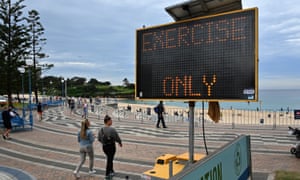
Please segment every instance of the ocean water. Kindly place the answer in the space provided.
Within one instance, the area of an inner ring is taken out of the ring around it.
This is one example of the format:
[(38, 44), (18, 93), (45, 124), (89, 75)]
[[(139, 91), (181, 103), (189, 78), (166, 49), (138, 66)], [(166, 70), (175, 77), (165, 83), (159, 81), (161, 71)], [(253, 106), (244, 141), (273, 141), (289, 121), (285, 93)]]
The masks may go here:
[(300, 89), (298, 90), (259, 90), (259, 100), (258, 102), (246, 103), (229, 103), (231, 102), (221, 103), (221, 104), (224, 108), (228, 108), (232, 107), (238, 109), (255, 109), (260, 108), (263, 110), (285, 110), (300, 109)]
[[(220, 107), (223, 109), (228, 109), (232, 108), (237, 109), (244, 109), (253, 110), (257, 109), (266, 110), (285, 110), (283, 111), (289, 110), (300, 109), (300, 89), (294, 90), (267, 90), (261, 89), (263, 90), (259, 90), (259, 101), (257, 102), (220, 102)], [(154, 105), (158, 103), (157, 101), (146, 101), (124, 100), (119, 101), (121, 102), (135, 104), (145, 104)], [(183, 107), (188, 107), (188, 104), (183, 102), (165, 101), (164, 103), (165, 105)], [(202, 102), (196, 102), (196, 108), (201, 108), (202, 106)], [(208, 103), (204, 103), (206, 109)]]

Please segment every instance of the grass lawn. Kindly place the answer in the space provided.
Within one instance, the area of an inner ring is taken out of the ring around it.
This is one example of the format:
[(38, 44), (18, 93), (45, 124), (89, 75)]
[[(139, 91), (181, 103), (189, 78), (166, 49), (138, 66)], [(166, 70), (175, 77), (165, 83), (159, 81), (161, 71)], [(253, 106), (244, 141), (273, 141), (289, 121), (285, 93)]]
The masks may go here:
[(276, 173), (275, 180), (300, 180), (300, 174), (299, 172), (295, 172), (281, 171), (276, 171)]
[[(22, 103), (20, 103), (14, 102), (13, 105), (13, 107), (18, 109), (22, 109), (23, 105)], [(0, 109), (1, 110), (2, 110), (9, 105), (5, 104), (1, 104)], [(28, 105), (28, 103), (24, 103), (24, 108), (25, 107), (29, 106)]]

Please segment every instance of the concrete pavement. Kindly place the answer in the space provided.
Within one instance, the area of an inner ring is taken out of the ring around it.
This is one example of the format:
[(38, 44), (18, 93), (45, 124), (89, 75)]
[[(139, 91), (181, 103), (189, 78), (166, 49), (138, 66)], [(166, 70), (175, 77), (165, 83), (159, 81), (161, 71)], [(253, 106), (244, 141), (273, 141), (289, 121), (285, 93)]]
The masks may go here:
[[(0, 140), (0, 161), (2, 167), (20, 170), (33, 179), (75, 179), (72, 173), (76, 165), (79, 161), (78, 144), (76, 141), (76, 134), (80, 126), (81, 117), (79, 113), (71, 115), (66, 108), (57, 107), (45, 110), (43, 122), (36, 121), (33, 130), (17, 130), (12, 133), (12, 140)], [(167, 122), (168, 129), (156, 129), (152, 120), (137, 121), (130, 112), (125, 118), (118, 118), (113, 116), (114, 125), (119, 132), (124, 142), (124, 148), (118, 148), (115, 160), (116, 179), (123, 179), (127, 176), (131, 179), (140, 179), (140, 175), (145, 171), (151, 169), (154, 163), (155, 158), (166, 153), (180, 154), (184, 152), (188, 151), (188, 123), (180, 122)], [(206, 129), (208, 149), (212, 152), (236, 137), (240, 134), (250, 134), (252, 141), (252, 160), (254, 176), (253, 179), (262, 180), (266, 180), (270, 174), (277, 170), (282, 170), (299, 171), (299, 160), (289, 154), (289, 146), (294, 142), (293, 137), (289, 137), (285, 128), (275, 130), (263, 129), (252, 129), (247, 128), (233, 129), (229, 126), (208, 124)], [(97, 173), (93, 176), (87, 175), (87, 162), (81, 172), (81, 179), (103, 179), (105, 168), (105, 157), (100, 144), (96, 141), (94, 145), (95, 153), (95, 166)], [(89, 119), (92, 123), (91, 129), (97, 133), (99, 127), (103, 126), (103, 117), (105, 114), (98, 115), (90, 113)], [(204, 153), (200, 127), (195, 131), (195, 151)], [(9, 171), (0, 168), (0, 177), (20, 179), (16, 175), (18, 171)], [(106, 111), (110, 114), (114, 114), (113, 108)]]

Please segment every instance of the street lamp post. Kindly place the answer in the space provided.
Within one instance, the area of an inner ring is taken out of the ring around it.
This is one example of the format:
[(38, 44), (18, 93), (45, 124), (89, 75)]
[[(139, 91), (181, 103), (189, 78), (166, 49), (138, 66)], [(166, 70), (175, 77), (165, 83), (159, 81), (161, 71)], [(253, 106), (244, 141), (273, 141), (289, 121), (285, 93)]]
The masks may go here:
[(19, 67), (21, 68), (18, 68), (18, 70), (21, 74), (22, 78), (22, 117), (24, 120), (25, 116), (24, 101), (25, 98), (24, 97), (24, 77), (25, 69), (23, 67)]
[(65, 81), (65, 94), (64, 95), (66, 99), (68, 97), (67, 88), (67, 78)]
[(49, 84), (50, 82), (50, 93), (49, 91), (50, 95), (50, 102), (52, 102), (52, 83), (54, 82), (50, 81)]
[(26, 63), (28, 67), (28, 73), (29, 89), (29, 119), (31, 127), (33, 126), (33, 122), (32, 107), (31, 96), (32, 96), (31, 81), (31, 66), (33, 65), (33, 61), (31, 60), (27, 60)]
[(62, 83), (61, 96), (61, 104), (63, 108), (64, 106), (64, 81), (65, 83), (64, 78), (62, 78), (61, 83)]
[(64, 96), (64, 79), (62, 77), (61, 84), (62, 82), (62, 86), (61, 95), (63, 99)]

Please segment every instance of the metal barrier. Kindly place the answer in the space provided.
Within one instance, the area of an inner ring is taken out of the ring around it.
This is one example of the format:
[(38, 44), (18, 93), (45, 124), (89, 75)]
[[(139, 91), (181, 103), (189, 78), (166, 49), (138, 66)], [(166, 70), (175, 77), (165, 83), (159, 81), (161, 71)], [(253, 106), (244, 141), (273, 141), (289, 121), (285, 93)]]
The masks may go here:
[(300, 121), (295, 119), (293, 111), (286, 112), (282, 111), (265, 110), (261, 111), (251, 110), (222, 110), (222, 115), (220, 123), (226, 124), (230, 124), (234, 127), (238, 125), (253, 125), (266, 126), (271, 127), (275, 129), (278, 126), (298, 126), (300, 125)]
[[(278, 127), (289, 126), (300, 126), (300, 120), (295, 120), (294, 114), (293, 110), (287, 111), (277, 110), (253, 110), (231, 109), (221, 109), (221, 118), (219, 122), (221, 124), (230, 125), (234, 128), (238, 128), (240, 126), (244, 126), (258, 128), (270, 128), (274, 129)], [(148, 120), (155, 121), (157, 120), (157, 115), (154, 111), (155, 106), (151, 106), (134, 104), (130, 104), (126, 105), (121, 103), (116, 110), (115, 116), (119, 118), (133, 117), (136, 120), (143, 122)], [(166, 122), (179, 123), (183, 123), (188, 121), (188, 108), (172, 107), (165, 106), (165, 111), (164, 118)], [(195, 111), (195, 123), (199, 123), (202, 119), (202, 109), (196, 108)], [(204, 114), (204, 118), (206, 123), (214, 123), (207, 114), (208, 110), (205, 108)], [(127, 108), (130, 107), (130, 109)]]
[[(25, 125), (28, 125), (32, 127), (31, 123), (24, 118), (23, 118), (18, 115), (15, 115), (17, 116), (11, 118), (11, 124), (13, 128), (15, 128), (20, 127), (25, 128)], [(0, 112), (0, 127), (4, 127), (2, 116), (2, 112)]]
[[(60, 106), (64, 104), (64, 101), (62, 100), (59, 100), (55, 101), (48, 101), (45, 103), (42, 104), (46, 104), (48, 106)], [(36, 107), (36, 104), (34, 104), (34, 107)]]
[[(289, 126), (300, 126), (300, 120), (295, 120), (293, 110), (286, 111), (280, 110), (257, 110), (235, 109), (221, 109), (221, 118), (219, 124), (229, 125), (233, 128), (238, 128), (244, 126), (255, 128), (269, 128), (274, 129), (278, 127)], [(156, 122), (157, 118), (157, 115), (154, 110), (155, 105), (134, 104), (126, 103), (118, 103), (117, 99), (111, 98), (99, 98), (93, 103), (89, 105), (89, 111), (97, 115), (99, 120), (101, 116), (110, 113), (116, 118), (120, 121), (124, 119), (128, 118), (139, 121), (142, 123), (147, 122)], [(165, 112), (164, 116), (165, 122), (174, 123), (183, 123), (188, 122), (188, 107), (175, 107), (165, 106)], [(201, 108), (195, 108), (195, 122), (197, 126), (202, 120), (202, 113), (203, 113)], [(204, 112), (204, 117), (205, 123), (214, 123), (207, 114), (208, 110), (206, 108)]]
[[(31, 104), (31, 106), (24, 107), (23, 111), (24, 113), (24, 117), (21, 117), (17, 114), (15, 117), (11, 118), (11, 123), (13, 128), (15, 128), (20, 127), (25, 128), (27, 125), (31, 127), (32, 130), (33, 125), (33, 121), (31, 121), (29, 117), (27, 117), (25, 112), (28, 111), (33, 110), (37, 108), (37, 105), (35, 104)], [(62, 105), (63, 103), (63, 101), (59, 100), (57, 101), (48, 101), (42, 104), (43, 108), (47, 107), (58, 106)], [(0, 127), (4, 127), (3, 122), (2, 116), (2, 112), (0, 112)]]

